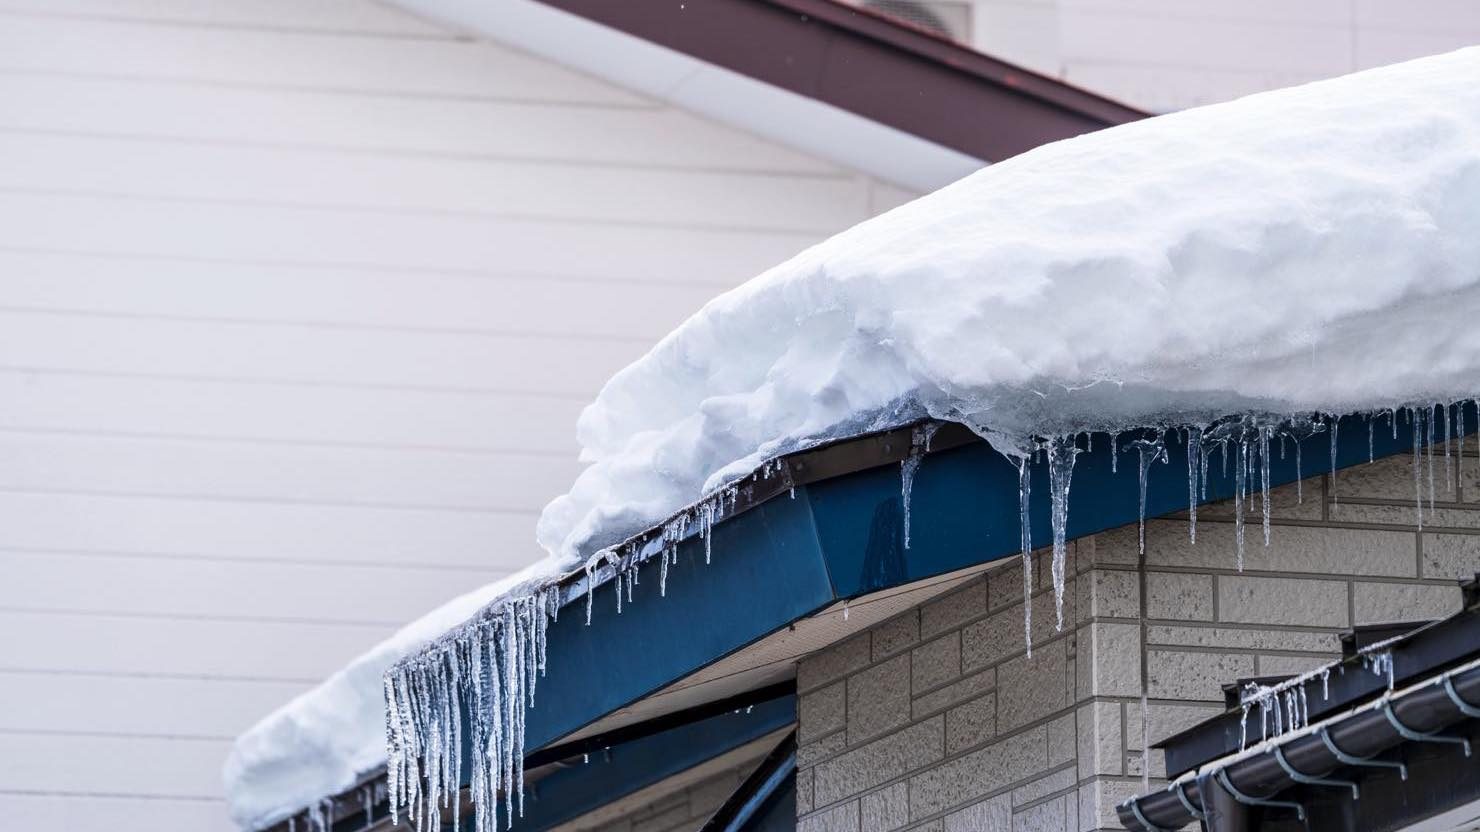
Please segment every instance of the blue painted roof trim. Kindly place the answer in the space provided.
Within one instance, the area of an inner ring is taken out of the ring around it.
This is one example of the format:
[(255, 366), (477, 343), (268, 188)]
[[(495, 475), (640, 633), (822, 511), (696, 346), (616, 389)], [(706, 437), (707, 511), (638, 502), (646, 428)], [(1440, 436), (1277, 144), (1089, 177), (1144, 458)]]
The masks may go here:
[[(643, 565), (633, 598), (618, 615), (614, 582), (596, 589), (591, 626), (585, 624), (584, 598), (571, 603), (549, 630), (549, 674), (542, 680), (527, 722), (527, 748), (538, 749), (839, 600), (1019, 554), (1018, 482), (1015, 466), (979, 440), (929, 454), (918, 469), (913, 489), (911, 547), (904, 549), (900, 470), (895, 462), (787, 490), (714, 526), (712, 564), (704, 564), (704, 542), (693, 535), (679, 544), (679, 563), (668, 570), (666, 597), (660, 598), (657, 558)], [(1074, 469), (1068, 525), (1070, 539), (1137, 522), (1137, 455), (1122, 443), (1118, 473), (1112, 473), (1108, 436), (1096, 434), (1092, 451), (1081, 454)], [(1168, 463), (1155, 465), (1148, 482), (1147, 517), (1185, 510), (1188, 502), (1186, 448), (1180, 435), (1167, 441)], [(1342, 418), (1335, 463), (1340, 468), (1367, 462), (1369, 436), (1365, 417)], [(1033, 545), (1038, 548), (1051, 542), (1047, 465), (1033, 465), (1031, 505)], [(1372, 438), (1375, 457), (1412, 451), (1412, 434), (1405, 415), (1400, 415), (1397, 440), (1382, 420)], [(1330, 469), (1330, 437), (1322, 432), (1301, 443), (1307, 477)], [(1233, 497), (1232, 464), (1226, 476), (1216, 453), (1211, 461), (1206, 503)], [(1294, 443), (1283, 458), (1272, 452), (1271, 483), (1276, 486), (1296, 480)], [(1474, 407), (1468, 406), (1468, 424), (1475, 424)], [(1257, 499), (1249, 516), (1258, 519)]]
[(795, 722), (795, 696), (787, 696), (623, 744), (604, 753), (592, 754), (585, 763), (553, 772), (526, 791), (525, 814), (513, 822), (513, 830), (547, 829), (575, 818), (761, 738)]

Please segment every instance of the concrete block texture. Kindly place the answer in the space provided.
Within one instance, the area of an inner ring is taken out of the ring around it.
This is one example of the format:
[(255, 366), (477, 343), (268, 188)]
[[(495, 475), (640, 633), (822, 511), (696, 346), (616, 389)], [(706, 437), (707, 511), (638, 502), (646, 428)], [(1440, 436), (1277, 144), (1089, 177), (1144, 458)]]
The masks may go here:
[(906, 653), (862, 671), (847, 680), (847, 726), (848, 744), (852, 746), (905, 724), (910, 720), (910, 673), (911, 657)]
[[(1337, 476), (1335, 507), (1324, 475), (1272, 493), (1277, 524), (1267, 549), (1259, 531), (1256, 499), (1240, 573), (1226, 506), (1205, 507), (1196, 546), (1189, 543), (1185, 519), (1148, 520), (1144, 577), (1133, 524), (1078, 541), (1060, 630), (1046, 581), (1048, 553), (1035, 553), (1031, 656), (1026, 649), (1021, 564), (1013, 562), (801, 662), (798, 810), (808, 829), (933, 830), (937, 832), (1119, 829), (1114, 804), (1141, 790), (1140, 770), (1164, 777), (1164, 754), (1146, 747), (1221, 712), (1222, 685), (1242, 677), (1301, 673), (1339, 654), (1341, 632), (1356, 624), (1439, 618), (1459, 608), (1458, 579), (1480, 570), (1480, 535), (1463, 530), (1480, 527), (1480, 483), (1472, 503), (1453, 498), (1439, 508), (1457, 515), (1451, 530), (1401, 528), (1405, 507), (1391, 495), (1408, 495), (1407, 463), (1391, 461)], [(1378, 525), (1357, 526), (1334, 508), (1399, 512)], [(1142, 711), (1143, 662), (1148, 699)]]
[(908, 784), (902, 781), (862, 796), (859, 802), (862, 829), (871, 832), (887, 832), (901, 828), (909, 822)]
[(875, 740), (817, 765), (814, 776), (814, 799), (817, 805), (824, 807), (938, 761), (944, 756), (944, 718), (937, 716)]
[(944, 762), (913, 776), (910, 781), (911, 819), (920, 819), (957, 805), (991, 795), (1019, 780), (1025, 780), (1047, 768), (1046, 735), (1041, 726), (1020, 733), (988, 747)]

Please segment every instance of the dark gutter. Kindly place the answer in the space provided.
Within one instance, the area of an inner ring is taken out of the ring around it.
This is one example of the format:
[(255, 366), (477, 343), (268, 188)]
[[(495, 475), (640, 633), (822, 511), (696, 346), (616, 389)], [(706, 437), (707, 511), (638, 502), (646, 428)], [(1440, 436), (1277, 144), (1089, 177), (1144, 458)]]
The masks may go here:
[(987, 161), (1000, 161), (1042, 144), (1147, 117), (1146, 112), (988, 56), (870, 11), (827, 0), (541, 0), (550, 6)]
[[(1402, 791), (1410, 780), (1417, 788), (1446, 771), (1459, 773), (1467, 789), (1478, 788), (1472, 738), (1480, 711), (1480, 667), (1469, 665), (1459, 670), (1438, 675), (1420, 687), (1381, 699), (1312, 733), (1298, 733), (1260, 753), (1233, 760), (1225, 766), (1206, 768), (1193, 779), (1176, 782), (1167, 789), (1128, 800), (1116, 809), (1121, 823), (1132, 832), (1164, 832), (1201, 820), (1208, 832), (1243, 832), (1263, 827), (1286, 815), (1309, 830), (1317, 800), (1329, 805), (1355, 803), (1371, 780), (1379, 778), (1392, 788)], [(1382, 809), (1409, 808), (1408, 817), (1386, 823), (1353, 822), (1354, 808), (1348, 804), (1332, 813), (1339, 828), (1383, 829), (1411, 822), (1467, 802), (1472, 796), (1451, 788), (1428, 794), (1422, 803), (1401, 795), (1375, 804)], [(1387, 752), (1406, 744), (1443, 746), (1451, 754), (1395, 757)], [(1440, 765), (1425, 765), (1423, 778), (1409, 768), (1438, 759)], [(1445, 731), (1458, 722), (1470, 723), (1460, 731)], [(1325, 793), (1302, 788), (1301, 779)]]
[[(1390, 645), (1393, 685), (1398, 687), (1480, 656), (1480, 590), (1473, 580), (1465, 585), (1465, 609), (1454, 616), (1416, 629)], [(1235, 698), (1225, 712), (1155, 744), (1164, 750), (1167, 773), (1175, 776), (1239, 751), (1244, 740), (1243, 713)], [(1354, 653), (1334, 664), (1328, 678), (1308, 677), (1300, 686), (1304, 688), (1304, 700), (1308, 705), (1310, 722), (1315, 722), (1379, 696), (1388, 690), (1389, 676), (1376, 674), (1367, 668), (1362, 654)], [(1247, 745), (1253, 745), (1261, 740), (1257, 705), (1249, 716)]]

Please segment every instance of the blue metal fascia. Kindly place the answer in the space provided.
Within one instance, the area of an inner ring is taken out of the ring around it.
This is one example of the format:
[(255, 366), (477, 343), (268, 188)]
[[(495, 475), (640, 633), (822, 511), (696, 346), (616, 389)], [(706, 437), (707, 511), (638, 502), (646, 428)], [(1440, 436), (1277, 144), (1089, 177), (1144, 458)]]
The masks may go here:
[[(1021, 540), (1017, 469), (983, 441), (927, 455), (917, 469), (911, 495), (910, 546), (905, 548), (900, 467), (884, 466), (808, 485), (806, 489), (819, 539), (838, 598), (851, 597), (1020, 554)], [(1069, 540), (1137, 522), (1139, 515), (1139, 453), (1131, 444), (1135, 434), (1122, 435), (1114, 471), (1108, 435), (1095, 434), (1089, 451), (1079, 454), (1073, 470), (1066, 535)], [(1155, 517), (1187, 509), (1189, 501), (1186, 437), (1178, 432), (1165, 435), (1166, 461), (1154, 463), (1148, 474), (1145, 517)], [(1332, 470), (1330, 433), (1322, 432), (1301, 441), (1298, 457), (1294, 441), (1271, 440), (1270, 487), (1297, 480), (1297, 458), (1304, 463), (1298, 475), (1308, 477)], [(1035, 549), (1052, 543), (1048, 465), (1041, 457), (1032, 464), (1030, 509), (1032, 542)], [(1335, 452), (1335, 469), (1363, 464), (1369, 461), (1369, 424), (1363, 415), (1340, 419)], [(1370, 434), (1372, 458), (1413, 451), (1413, 430), (1407, 414), (1399, 412), (1396, 439), (1386, 415), (1379, 418)], [(1199, 503), (1222, 501), (1234, 497), (1236, 459), (1229, 458), (1226, 471), (1221, 451), (1210, 457), (1206, 496), (1199, 495)], [(1246, 488), (1250, 498), (1245, 515), (1254, 524), (1260, 523), (1260, 470), (1256, 467)], [(1474, 405), (1467, 405), (1467, 424), (1475, 425)], [(1262, 545), (1257, 532), (1250, 533), (1248, 546)]]
[(798, 489), (794, 499), (782, 495), (713, 527), (712, 561), (705, 564), (705, 542), (693, 537), (679, 544), (678, 563), (669, 567), (664, 588), (658, 557), (642, 566), (631, 602), (624, 599), (618, 614), (616, 580), (595, 590), (590, 627), (586, 623), (584, 602), (569, 604), (549, 629), (547, 675), (541, 679), (526, 724), (526, 748), (538, 749), (830, 603), (834, 598), (811, 518), (811, 509), (804, 489)]
[(527, 792), (523, 818), (515, 818), (513, 830), (549, 829), (772, 733), (795, 721), (795, 696), (788, 696), (613, 747), (604, 753), (593, 753), (585, 763), (550, 773)]

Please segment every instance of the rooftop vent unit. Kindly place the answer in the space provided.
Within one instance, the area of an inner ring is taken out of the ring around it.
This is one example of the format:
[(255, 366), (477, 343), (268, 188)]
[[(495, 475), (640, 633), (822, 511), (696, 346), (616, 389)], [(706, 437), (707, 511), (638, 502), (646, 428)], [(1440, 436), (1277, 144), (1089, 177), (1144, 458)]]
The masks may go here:
[(860, 6), (910, 26), (961, 44), (969, 45), (971, 40), (970, 23), (970, 7), (968, 3), (948, 0), (864, 0)]

